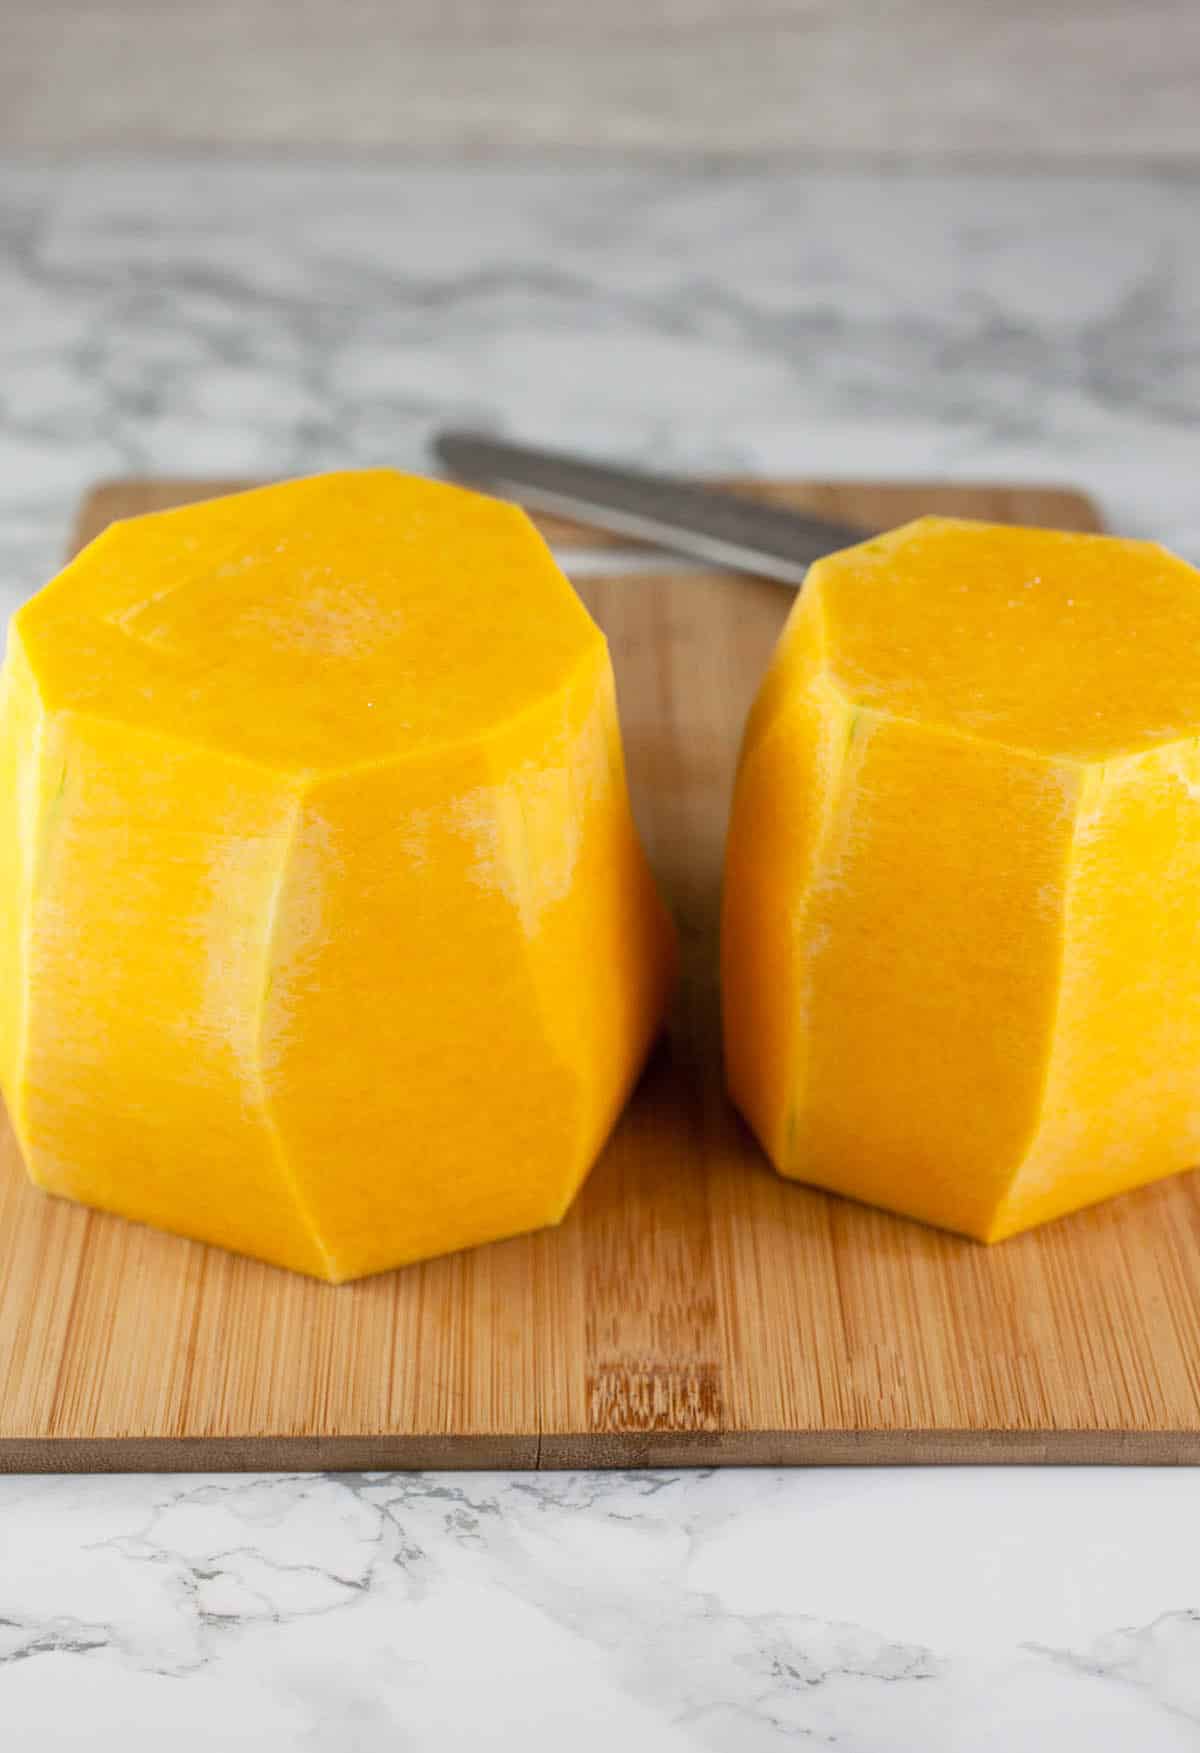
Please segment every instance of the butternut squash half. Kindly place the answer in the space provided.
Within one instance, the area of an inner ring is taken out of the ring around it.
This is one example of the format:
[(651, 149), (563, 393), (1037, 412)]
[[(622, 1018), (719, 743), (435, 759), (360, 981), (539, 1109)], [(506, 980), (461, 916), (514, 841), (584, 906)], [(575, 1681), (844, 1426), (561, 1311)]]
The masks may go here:
[(726, 1055), (731, 1092), (781, 1173), (989, 1241), (1200, 1162), (1200, 573), (1152, 543), (927, 518), (814, 566), (784, 632), (748, 723), (729, 834), (722, 947)]
[(450, 486), (376, 469), (298, 481), (112, 525), (15, 616), (0, 689), (0, 1080), (30, 1175), (45, 1190), (335, 1281), (556, 1222), (563, 1215), (620, 1112), (665, 1012), (675, 944), (631, 821), (607, 645), (525, 515), (514, 507)]

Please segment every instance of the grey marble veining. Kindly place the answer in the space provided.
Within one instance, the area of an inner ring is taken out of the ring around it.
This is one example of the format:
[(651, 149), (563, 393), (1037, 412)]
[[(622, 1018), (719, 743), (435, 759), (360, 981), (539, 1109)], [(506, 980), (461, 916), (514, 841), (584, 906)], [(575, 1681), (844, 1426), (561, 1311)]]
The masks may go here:
[(1030, 1753), (1172, 1753), (1200, 1745), (1200, 1613), (1194, 1609), (1200, 1541), (1191, 1473), (944, 1472), (266, 1477), (6, 1480), (0, 1493), (0, 1700), (8, 1744), (21, 1749), (119, 1745), (130, 1753), (252, 1747), (362, 1753), (395, 1748), (578, 1748), (597, 1753), (779, 1753), (798, 1744), (868, 1753), (955, 1753), (998, 1748)]
[[(1095, 491), (1116, 528), (1160, 536), (1200, 560), (1196, 409), (1200, 401), (1200, 177), (1006, 177), (508, 167), (361, 168), (182, 162), (0, 169), (0, 607), (8, 610), (55, 568), (77, 495), (96, 477), (125, 473), (282, 473), (382, 460), (420, 467), (433, 425), (448, 417), (678, 468), (1069, 479)], [(1200, 1493), (1193, 1473), (1006, 1471), (0, 1480), (0, 1741), (15, 1750), (268, 1748), (287, 1753), (496, 1748), (761, 1753), (808, 1745), (864, 1753), (1167, 1753), (1200, 1748)]]
[(1071, 479), (1099, 493), (1115, 526), (1200, 552), (1194, 413), (1200, 401), (1200, 175), (989, 177), (896, 172), (875, 176), (756, 170), (543, 169), (526, 166), (321, 168), (198, 162), (7, 170), (0, 179), (0, 574), (9, 606), (54, 568), (75, 496), (96, 476), (133, 472), (282, 473), (385, 460), (420, 467), (433, 426), (447, 417), (680, 468)]

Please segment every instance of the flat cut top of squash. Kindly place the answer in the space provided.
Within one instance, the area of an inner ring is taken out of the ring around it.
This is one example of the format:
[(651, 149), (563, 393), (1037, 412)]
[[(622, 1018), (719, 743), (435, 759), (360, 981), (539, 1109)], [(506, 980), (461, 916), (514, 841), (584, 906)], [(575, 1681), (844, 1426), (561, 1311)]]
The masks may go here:
[(807, 600), (788, 635), (824, 646), (823, 674), (855, 706), (1054, 758), (1093, 762), (1200, 735), (1200, 572), (1154, 542), (927, 517), (823, 560), (812, 569), (804, 594)]
[(330, 474), (285, 483), (112, 524), (17, 614), (14, 627), (47, 707), (111, 718), (288, 772), (327, 773), (381, 760), (422, 757), (485, 736), (558, 691), (603, 646), (601, 636), (526, 514), (515, 506), (448, 484), (377, 469)]

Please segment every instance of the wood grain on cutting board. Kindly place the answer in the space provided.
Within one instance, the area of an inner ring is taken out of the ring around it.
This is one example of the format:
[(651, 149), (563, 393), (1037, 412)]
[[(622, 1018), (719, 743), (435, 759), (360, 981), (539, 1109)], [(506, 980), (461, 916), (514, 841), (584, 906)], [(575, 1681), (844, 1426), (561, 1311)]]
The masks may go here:
[[(687, 968), (669, 1030), (616, 1134), (563, 1225), (552, 1230), (336, 1288), (51, 1199), (26, 1184), (10, 1136), (0, 1145), (0, 1469), (606, 1465), (781, 1462), (1024, 1461), (1200, 1462), (1200, 1177), (1185, 1174), (991, 1249), (777, 1179), (725, 1099), (721, 1078), (715, 944), (722, 844), (733, 766), (745, 711), (791, 598), (776, 585), (682, 567), (590, 580), (580, 589), (612, 642), (635, 808), (652, 858), (680, 923)], [(1088, 502), (1056, 489), (773, 483), (759, 492), (879, 527), (932, 508), (1065, 527), (1096, 527)], [(109, 484), (89, 501), (77, 536), (92, 535), (109, 519), (214, 491), (212, 482)], [(556, 523), (552, 532), (566, 547), (596, 538)]]

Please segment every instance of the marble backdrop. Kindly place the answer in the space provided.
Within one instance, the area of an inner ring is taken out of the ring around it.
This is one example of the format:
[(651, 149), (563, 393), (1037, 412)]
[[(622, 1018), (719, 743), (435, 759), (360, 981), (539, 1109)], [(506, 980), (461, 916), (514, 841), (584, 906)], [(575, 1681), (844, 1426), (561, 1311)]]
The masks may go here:
[[(793, 170), (308, 165), (130, 161), (68, 169), (29, 162), (0, 169), (0, 603), (5, 613), (55, 568), (75, 499), (92, 479), (127, 472), (273, 474), (384, 460), (419, 468), (434, 425), (450, 418), (679, 468), (1067, 480), (1093, 489), (1116, 528), (1161, 536), (1200, 561), (1200, 177), (827, 175)], [(801, 1745), (861, 1753), (1164, 1753), (1200, 1748), (1200, 1488), (1190, 1471), (935, 1470), (601, 1475), (0, 1479), (0, 1746), (18, 1753), (64, 1748), (360, 1753), (489, 1748), (765, 1753)]]
[(487, 1748), (605, 1753), (776, 1753), (799, 1746), (872, 1753), (1174, 1753), (1200, 1747), (1200, 1516), (1192, 1472), (957, 1470), (873, 1472), (29, 1479), (0, 1480), (0, 1716), (6, 1748), (113, 1748), (125, 1753), (201, 1753), (209, 1748), (334, 1753)]
[(906, 171), (853, 175), (764, 168), (681, 170), (418, 165), (407, 169), (133, 161), (66, 170), (32, 164), (0, 171), (0, 575), (9, 605), (53, 569), (76, 495), (97, 476), (134, 472), (284, 473), (383, 461), (421, 467), (430, 430), (449, 418), (682, 469), (1069, 479), (1095, 490), (1122, 531), (1163, 536), (1200, 558), (1195, 414), (1200, 401), (1200, 175), (946, 176)]

